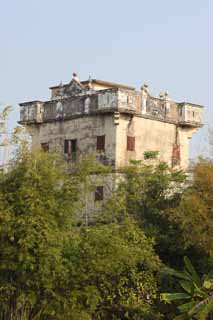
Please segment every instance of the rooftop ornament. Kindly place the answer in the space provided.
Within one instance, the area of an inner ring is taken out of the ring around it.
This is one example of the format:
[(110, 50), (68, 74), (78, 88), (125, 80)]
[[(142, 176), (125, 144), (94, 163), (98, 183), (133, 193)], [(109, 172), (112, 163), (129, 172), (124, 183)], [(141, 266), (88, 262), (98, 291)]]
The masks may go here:
[(89, 77), (88, 86), (89, 90), (90, 90), (94, 89), (92, 87), (92, 79), (90, 75)]
[(79, 84), (81, 84), (80, 80), (77, 73), (75, 72), (73, 72), (73, 75), (72, 80), (74, 80)]
[(147, 94), (148, 96), (149, 92), (149, 88), (147, 84), (145, 82), (141, 87), (141, 91)]
[(161, 98), (159, 99), (170, 100), (168, 91), (167, 90), (164, 92), (160, 92), (159, 97)]

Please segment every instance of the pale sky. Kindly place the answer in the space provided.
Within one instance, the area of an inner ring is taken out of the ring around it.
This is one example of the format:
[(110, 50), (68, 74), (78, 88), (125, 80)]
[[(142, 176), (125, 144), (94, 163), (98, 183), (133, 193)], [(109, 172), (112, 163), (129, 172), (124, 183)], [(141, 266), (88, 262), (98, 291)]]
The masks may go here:
[[(144, 82), (148, 83), (152, 94), (157, 96), (161, 90), (168, 90), (172, 99), (179, 101), (187, 101), (204, 105), (205, 125), (211, 125), (213, 118), (213, 95), (212, 91), (213, 79), (213, 0), (121, 0), (110, 0), (106, 1), (90, 0), (75, 1), (69, 0), (0, 0), (0, 102), (13, 104), (15, 109), (13, 116), (14, 123), (18, 116), (18, 103), (25, 101), (37, 99), (48, 99), (49, 95), (48, 86), (58, 84), (61, 79), (64, 83), (70, 81), (73, 71), (77, 71), (81, 80), (86, 80), (90, 75), (95, 78), (132, 85), (138, 89)], [(203, 149), (203, 144), (206, 128), (194, 136), (191, 145), (191, 156), (197, 156)]]

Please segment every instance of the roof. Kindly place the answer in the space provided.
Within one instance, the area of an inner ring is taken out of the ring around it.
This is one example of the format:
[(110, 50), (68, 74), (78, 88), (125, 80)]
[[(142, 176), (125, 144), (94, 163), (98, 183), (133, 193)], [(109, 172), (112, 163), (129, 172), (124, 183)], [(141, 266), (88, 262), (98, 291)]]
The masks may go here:
[(204, 106), (199, 104), (191, 103), (192, 102), (183, 101), (185, 102), (181, 102), (177, 104), (185, 104), (192, 105), (194, 107), (204, 108)]
[(31, 104), (39, 103), (43, 103), (43, 101), (35, 100), (33, 101), (25, 102), (18, 104), (21, 106), (23, 106)]
[[(131, 86), (123, 85), (124, 84), (115, 83), (107, 81), (95, 79), (92, 79), (91, 81), (93, 84), (97, 84), (105, 86), (108, 86), (112, 88), (121, 88), (129, 90), (135, 90), (135, 88)], [(87, 81), (81, 81), (81, 84), (86, 85), (90, 82), (89, 80), (85, 80)], [(59, 85), (55, 86), (50, 87), (50, 89), (58, 88), (61, 86)], [(63, 86), (65, 87), (69, 85), (70, 84), (64, 84)]]

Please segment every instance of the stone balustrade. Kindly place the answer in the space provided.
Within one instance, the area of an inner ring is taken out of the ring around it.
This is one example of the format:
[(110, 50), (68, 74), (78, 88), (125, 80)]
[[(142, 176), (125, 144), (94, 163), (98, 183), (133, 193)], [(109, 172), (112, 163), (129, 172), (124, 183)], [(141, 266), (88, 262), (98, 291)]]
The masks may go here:
[(202, 108), (201, 106), (189, 103), (177, 103), (172, 101), (166, 96), (158, 98), (150, 96), (149, 94), (144, 95), (143, 91), (126, 90), (119, 88), (112, 88), (94, 92), (86, 91), (84, 95), (80, 94), (73, 95), (50, 100), (45, 102), (37, 101), (28, 102), (20, 104), (21, 111), (20, 114), (20, 123), (25, 124), (67, 120), (76, 117), (95, 114), (105, 112), (114, 112), (131, 113), (139, 116), (158, 119), (160, 121), (162, 121), (178, 123), (183, 126), (193, 126), (197, 127), (202, 126)]

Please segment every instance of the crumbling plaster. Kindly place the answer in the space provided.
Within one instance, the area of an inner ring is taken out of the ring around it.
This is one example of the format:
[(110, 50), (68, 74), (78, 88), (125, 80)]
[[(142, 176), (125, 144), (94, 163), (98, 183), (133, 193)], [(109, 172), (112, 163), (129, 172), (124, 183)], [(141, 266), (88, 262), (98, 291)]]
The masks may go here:
[(77, 147), (79, 156), (83, 155), (96, 154), (96, 148), (97, 136), (101, 135), (105, 135), (105, 154), (106, 158), (111, 160), (115, 160), (116, 141), (114, 119), (112, 114), (101, 114), (97, 115), (87, 115), (70, 120), (49, 122), (46, 123), (27, 126), (29, 132), (32, 137), (32, 148), (38, 147), (42, 143), (48, 142), (50, 150), (60, 152), (58, 153), (63, 154), (64, 146), (64, 139), (77, 139)]
[[(145, 151), (159, 151), (159, 159), (166, 162), (170, 165), (178, 165), (184, 170), (188, 167), (189, 147), (189, 140), (194, 132), (202, 125), (202, 106), (188, 103), (176, 103), (169, 98), (168, 92), (161, 92), (158, 98), (151, 96), (147, 84), (143, 85), (139, 92), (133, 88), (99, 80), (80, 81), (75, 72), (69, 84), (52, 87), (52, 100), (43, 102), (39, 101), (21, 103), (21, 117), (20, 121), (29, 131), (32, 136), (32, 147), (38, 146), (42, 143), (49, 143), (49, 149), (58, 151), (63, 156), (64, 140), (69, 139), (77, 139), (78, 156), (96, 153), (97, 136), (105, 134), (105, 150), (102, 154), (98, 153), (100, 160), (107, 160), (107, 164), (111, 165), (117, 169), (128, 164), (130, 159), (143, 160)], [(135, 137), (135, 151), (127, 151), (127, 136)]]

